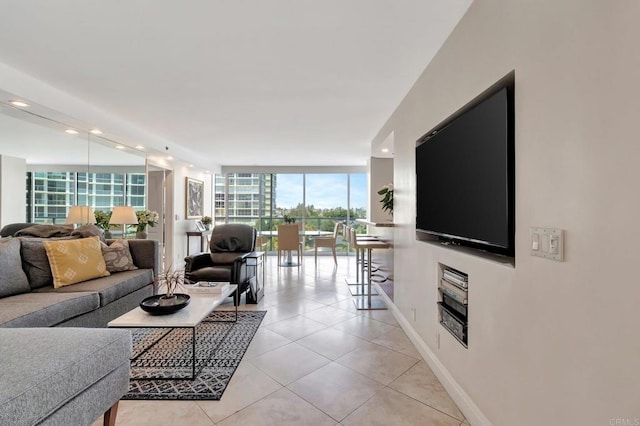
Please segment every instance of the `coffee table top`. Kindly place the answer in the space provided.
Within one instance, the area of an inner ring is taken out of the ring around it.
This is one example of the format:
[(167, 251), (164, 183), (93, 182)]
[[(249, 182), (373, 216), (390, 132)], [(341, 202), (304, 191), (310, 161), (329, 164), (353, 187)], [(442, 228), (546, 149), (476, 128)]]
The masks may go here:
[(144, 311), (138, 307), (109, 322), (107, 327), (120, 327), (133, 328), (137, 327), (154, 328), (165, 328), (195, 327), (228, 297), (237, 289), (237, 285), (228, 285), (230, 286), (221, 293), (206, 293), (190, 294), (191, 298), (189, 305), (182, 309), (174, 313), (166, 315), (152, 315)]

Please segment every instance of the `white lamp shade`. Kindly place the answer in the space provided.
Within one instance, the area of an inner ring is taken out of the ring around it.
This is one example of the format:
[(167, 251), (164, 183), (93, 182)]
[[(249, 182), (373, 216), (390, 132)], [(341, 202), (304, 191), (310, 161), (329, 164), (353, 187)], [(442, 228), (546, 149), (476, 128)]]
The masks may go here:
[(138, 224), (138, 220), (135, 212), (132, 206), (116, 206), (113, 210), (109, 223), (110, 224), (120, 224), (124, 225), (129, 224)]
[(71, 206), (69, 210), (68, 215), (65, 222), (67, 224), (95, 224), (96, 222), (94, 212), (92, 207), (88, 206)]

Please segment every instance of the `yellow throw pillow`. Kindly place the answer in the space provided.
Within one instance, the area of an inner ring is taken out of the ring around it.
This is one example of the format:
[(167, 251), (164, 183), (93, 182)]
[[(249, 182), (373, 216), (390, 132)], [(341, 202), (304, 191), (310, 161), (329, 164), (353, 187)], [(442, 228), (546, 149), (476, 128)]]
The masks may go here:
[(103, 257), (99, 237), (92, 237), (72, 240), (52, 241), (44, 241), (43, 244), (45, 248), (53, 277), (54, 287), (58, 288), (91, 279), (110, 275), (106, 268), (105, 262)]

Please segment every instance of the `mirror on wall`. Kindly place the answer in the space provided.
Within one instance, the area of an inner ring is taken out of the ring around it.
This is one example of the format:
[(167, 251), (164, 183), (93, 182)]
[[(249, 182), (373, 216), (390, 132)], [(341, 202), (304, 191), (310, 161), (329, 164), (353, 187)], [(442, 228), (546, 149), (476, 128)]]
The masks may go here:
[[(160, 241), (159, 265), (164, 265), (164, 259), (172, 259), (173, 233), (172, 222), (164, 219), (173, 216), (172, 199), (171, 170), (150, 163), (142, 146), (127, 146), (102, 135), (79, 130), (87, 125), (73, 125), (74, 120), (37, 104), (24, 109), (8, 105), (12, 95), (0, 90), (0, 157), (11, 157), (14, 165), (7, 178), (3, 169), (0, 179), (3, 195), (0, 199), (0, 226), (16, 222), (65, 223), (70, 206), (78, 205), (91, 205), (96, 211), (111, 212), (114, 206), (129, 205), (138, 210), (146, 209), (158, 212), (161, 220), (156, 226), (147, 229), (148, 238)], [(123, 231), (111, 228), (113, 237), (118, 237)], [(130, 226), (128, 232), (132, 238), (135, 233), (135, 227)]]
[(24, 160), (24, 171), (16, 170), (13, 180), (22, 178), (26, 195), (24, 199), (24, 221), (44, 223), (64, 223), (69, 207), (75, 205), (89, 205), (110, 212), (114, 206), (127, 204), (142, 210), (146, 205), (146, 153), (119, 144), (104, 137), (88, 133), (70, 125), (57, 118), (43, 116), (42, 110), (25, 110), (0, 103), (0, 155)]
[(28, 166), (53, 165), (69, 165), (75, 168), (86, 168), (88, 161), (88, 133), (75, 129), (57, 121), (4, 104), (0, 104), (0, 155), (26, 159)]

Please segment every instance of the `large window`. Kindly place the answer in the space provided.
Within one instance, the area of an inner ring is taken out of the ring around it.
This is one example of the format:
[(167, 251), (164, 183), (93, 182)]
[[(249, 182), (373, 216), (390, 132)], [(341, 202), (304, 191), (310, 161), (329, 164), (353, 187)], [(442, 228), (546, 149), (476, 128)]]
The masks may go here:
[[(286, 218), (303, 224), (305, 230), (333, 231), (336, 222), (356, 226), (355, 219), (366, 217), (367, 193), (366, 173), (263, 174), (238, 173), (231, 173), (223, 175), (215, 175), (215, 223), (245, 223), (256, 227), (259, 232), (276, 230), (278, 224), (284, 222)], [(312, 240), (304, 242), (307, 250), (312, 248)], [(346, 245), (339, 240), (340, 250), (346, 250)], [(274, 248), (278, 241), (272, 240), (270, 248)]]

